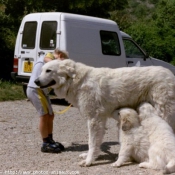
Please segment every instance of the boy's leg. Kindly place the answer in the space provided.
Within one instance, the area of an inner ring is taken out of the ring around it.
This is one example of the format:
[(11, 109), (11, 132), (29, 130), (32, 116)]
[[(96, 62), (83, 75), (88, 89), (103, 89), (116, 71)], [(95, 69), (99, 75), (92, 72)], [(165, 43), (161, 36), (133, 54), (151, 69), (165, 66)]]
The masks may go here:
[(43, 142), (41, 149), (42, 152), (58, 153), (62, 152), (61, 151), (61, 149), (55, 144), (50, 142), (49, 133), (49, 123), (48, 125), (50, 116), (51, 115), (47, 114), (40, 117), (40, 119), (39, 128), (41, 136), (42, 136)]
[(44, 115), (40, 117), (39, 127), (40, 133), (42, 137), (43, 138), (47, 138), (48, 136), (48, 118), (49, 118), (48, 114)]
[(51, 135), (53, 132), (53, 126), (54, 114), (52, 115), (48, 115), (48, 123), (47, 121), (48, 125), (48, 135)]
[[(43, 152), (60, 153), (61, 151), (61, 150), (57, 145), (50, 142), (49, 134), (50, 130), (48, 127), (49, 117), (50, 117), (48, 109), (49, 109), (48, 106), (50, 105), (48, 97), (47, 97), (41, 89), (36, 88), (32, 88), (28, 87), (27, 90), (27, 95), (30, 100), (38, 112), (40, 117), (39, 126), (40, 133), (43, 140), (43, 143), (41, 149), (42, 153)], [(51, 130), (53, 129), (52, 127)]]
[(51, 144), (52, 143), (55, 143), (58, 147), (59, 148), (63, 151), (65, 149), (63, 145), (61, 143), (57, 142), (56, 143), (53, 139), (53, 126), (54, 114), (50, 115), (49, 114), (48, 121), (48, 135), (50, 139)]

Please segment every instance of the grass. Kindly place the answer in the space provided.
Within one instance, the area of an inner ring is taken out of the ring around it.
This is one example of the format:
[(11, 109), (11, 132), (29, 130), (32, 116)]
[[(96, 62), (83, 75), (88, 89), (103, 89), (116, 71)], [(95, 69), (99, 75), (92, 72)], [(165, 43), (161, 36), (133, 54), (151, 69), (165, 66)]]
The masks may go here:
[(21, 100), (26, 98), (26, 96), (24, 94), (22, 85), (17, 84), (9, 81), (4, 81), (0, 80), (0, 101), (8, 101)]

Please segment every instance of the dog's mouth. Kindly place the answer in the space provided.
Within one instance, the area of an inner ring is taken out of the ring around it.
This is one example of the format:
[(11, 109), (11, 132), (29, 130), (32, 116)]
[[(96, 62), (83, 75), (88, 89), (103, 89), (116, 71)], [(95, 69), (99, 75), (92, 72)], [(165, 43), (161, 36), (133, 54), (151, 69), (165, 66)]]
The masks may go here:
[(53, 80), (52, 81), (47, 84), (48, 85), (40, 86), (40, 88), (46, 88), (52, 86), (56, 84), (56, 82), (57, 81)]

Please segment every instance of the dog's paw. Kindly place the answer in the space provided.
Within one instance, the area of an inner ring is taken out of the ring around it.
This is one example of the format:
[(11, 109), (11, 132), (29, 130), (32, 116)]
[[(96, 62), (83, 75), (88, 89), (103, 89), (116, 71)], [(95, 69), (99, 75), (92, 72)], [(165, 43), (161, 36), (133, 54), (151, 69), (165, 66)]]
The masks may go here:
[(85, 159), (87, 158), (88, 153), (83, 153), (79, 155), (80, 158)]
[(91, 164), (91, 162), (88, 163), (86, 160), (82, 160), (84, 161), (79, 162), (79, 166), (86, 167), (90, 166)]
[(121, 163), (120, 163), (116, 161), (117, 162), (112, 163), (111, 166), (116, 167), (120, 167), (121, 165)]
[(139, 167), (142, 168), (147, 168), (147, 164), (149, 164), (147, 162), (143, 162), (139, 164)]

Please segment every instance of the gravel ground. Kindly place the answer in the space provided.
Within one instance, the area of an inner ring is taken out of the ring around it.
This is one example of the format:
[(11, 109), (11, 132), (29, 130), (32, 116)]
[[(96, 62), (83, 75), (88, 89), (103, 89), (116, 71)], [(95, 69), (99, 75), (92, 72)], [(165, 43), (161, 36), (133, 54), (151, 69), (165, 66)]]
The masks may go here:
[[(29, 101), (25, 100), (21, 101), (0, 102), (0, 138), (1, 142), (0, 147), (0, 175), (9, 174), (45, 174), (49, 175), (54, 174), (62, 174), (97, 175), (159, 175), (161, 172), (145, 169), (140, 169), (137, 164), (132, 164), (118, 168), (111, 167), (110, 164), (115, 161), (115, 159), (120, 149), (117, 138), (116, 122), (112, 119), (108, 120), (106, 133), (104, 139), (101, 149), (103, 149), (98, 159), (93, 164), (91, 167), (79, 167), (78, 162), (82, 160), (78, 156), (89, 149), (87, 144), (88, 138), (87, 124), (86, 119), (81, 117), (78, 111), (75, 107), (71, 107), (67, 112), (61, 115), (57, 114), (55, 115), (54, 126), (54, 139), (65, 145), (66, 149), (65, 151), (59, 154), (40, 153), (41, 139), (38, 129), (38, 122), (39, 120), (36, 111)], [(53, 107), (55, 111), (59, 111), (65, 109), (66, 106), (53, 103)]]

